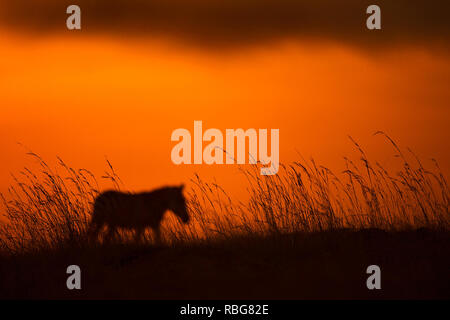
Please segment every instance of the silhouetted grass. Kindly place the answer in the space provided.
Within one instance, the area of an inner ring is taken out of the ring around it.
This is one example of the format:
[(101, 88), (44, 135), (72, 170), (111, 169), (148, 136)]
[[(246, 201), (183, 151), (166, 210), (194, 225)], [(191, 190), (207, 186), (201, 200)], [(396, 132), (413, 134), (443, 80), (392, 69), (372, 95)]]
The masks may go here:
[[(345, 158), (346, 166), (343, 172), (336, 174), (312, 160), (304, 160), (287, 165), (280, 165), (279, 174), (272, 176), (260, 176), (258, 164), (241, 171), (248, 181), (249, 200), (245, 202), (234, 201), (217, 183), (209, 183), (196, 176), (192, 180), (192, 187), (187, 193), (188, 207), (193, 221), (189, 225), (181, 225), (173, 215), (167, 215), (163, 227), (163, 233), (166, 243), (213, 241), (219, 239), (231, 239), (242, 236), (258, 236), (304, 232), (331, 231), (339, 229), (363, 229), (404, 230), (422, 228), (448, 230), (450, 223), (448, 186), (445, 178), (436, 162), (433, 169), (426, 169), (412, 151), (406, 156), (392, 139), (383, 133), (377, 132), (388, 140), (402, 164), (400, 171), (394, 174), (368, 158), (362, 148), (352, 139), (361, 157), (357, 161)], [(3, 252), (14, 253), (87, 245), (87, 231), (93, 202), (100, 189), (95, 176), (87, 169), (72, 169), (60, 159), (57, 168), (52, 168), (36, 154), (30, 153), (40, 164), (41, 172), (35, 173), (25, 168), (10, 189), (8, 195), (2, 195), (5, 220), (0, 227), (0, 245)], [(113, 188), (120, 189), (121, 181), (108, 161), (108, 169), (102, 178), (110, 181)], [(121, 238), (128, 238), (125, 231)]]
[(401, 161), (401, 170), (394, 174), (383, 168), (379, 163), (370, 161), (361, 147), (350, 137), (361, 156), (358, 162), (345, 157), (346, 167), (342, 173), (336, 174), (326, 167), (319, 165), (312, 159), (308, 161), (304, 160), (287, 165), (280, 165), (279, 174), (271, 176), (261, 176), (257, 165), (242, 171), (248, 182), (249, 201), (236, 203), (228, 195), (217, 183), (207, 183), (198, 176), (193, 179), (194, 187), (189, 196), (189, 206), (195, 222), (187, 229), (170, 228), (171, 236), (178, 239), (225, 237), (231, 238), (238, 234), (279, 234), (284, 233), (326, 231), (345, 228), (358, 229), (374, 228), (393, 231), (398, 230), (425, 228), (448, 230), (450, 225), (449, 196), (447, 182), (436, 161), (433, 169), (424, 168), (419, 159), (409, 150), (410, 157), (415, 161), (415, 166), (411, 163), (392, 139), (383, 133), (378, 131), (377, 135), (384, 135), (392, 145)]
[[(14, 176), (15, 184), (10, 187), (7, 196), (1, 194), (5, 210), (4, 215), (5, 221), (0, 226), (0, 244), (2, 249), (12, 253), (34, 250), (46, 249), (70, 245), (80, 245), (86, 243), (86, 234), (92, 208), (93, 201), (99, 192), (99, 187), (96, 177), (87, 169), (73, 169), (58, 157), (58, 168), (52, 169), (41, 157), (29, 151), (27, 154), (35, 158), (41, 169), (39, 173), (34, 173), (27, 168), (20, 172), (20, 179)], [(110, 180), (114, 188), (119, 189), (121, 181), (108, 161), (109, 170), (101, 178)], [(56, 171), (62, 169), (63, 173)]]

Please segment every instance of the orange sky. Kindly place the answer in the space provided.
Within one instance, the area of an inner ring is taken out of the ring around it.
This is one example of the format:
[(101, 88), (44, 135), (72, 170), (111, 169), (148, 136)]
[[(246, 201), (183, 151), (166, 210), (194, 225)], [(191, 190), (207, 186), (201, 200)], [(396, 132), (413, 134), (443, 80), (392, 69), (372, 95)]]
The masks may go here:
[(26, 150), (16, 143), (21, 143), (53, 163), (58, 155), (72, 166), (86, 168), (101, 175), (105, 167), (105, 155), (110, 160), (127, 187), (132, 190), (150, 189), (165, 184), (187, 182), (196, 171), (206, 178), (214, 176), (230, 191), (240, 193), (238, 166), (173, 165), (169, 154), (175, 143), (170, 141), (171, 132), (179, 127), (193, 131), (193, 120), (202, 120), (204, 128), (275, 128), (280, 129), (280, 161), (287, 163), (298, 159), (297, 152), (307, 157), (312, 156), (334, 169), (343, 169), (342, 156), (354, 153), (346, 135), (351, 135), (366, 147), (370, 155), (386, 165), (394, 161), (392, 149), (382, 138), (371, 136), (377, 129), (387, 132), (403, 146), (409, 146), (425, 159), (436, 158), (447, 173), (450, 156), (448, 145), (450, 112), (450, 62), (447, 52), (438, 49), (412, 45), (379, 49), (373, 52), (335, 42), (279, 40), (245, 48), (214, 50), (155, 40), (139, 41), (96, 36), (80, 38), (57, 35), (34, 38), (1, 31), (0, 36), (0, 193), (11, 183), (10, 172), (16, 173), (24, 166), (32, 166), (33, 161), (25, 155)]

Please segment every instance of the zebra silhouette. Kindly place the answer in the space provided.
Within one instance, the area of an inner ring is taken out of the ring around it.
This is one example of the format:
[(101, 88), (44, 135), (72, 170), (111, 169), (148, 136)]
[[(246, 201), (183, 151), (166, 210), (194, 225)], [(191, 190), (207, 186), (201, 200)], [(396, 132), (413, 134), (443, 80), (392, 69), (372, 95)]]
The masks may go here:
[(153, 230), (157, 243), (160, 243), (160, 227), (161, 221), (166, 211), (170, 210), (181, 219), (184, 224), (188, 223), (190, 218), (187, 210), (185, 198), (183, 192), (184, 185), (172, 187), (165, 187), (148, 192), (136, 193), (127, 193), (116, 191), (106, 191), (97, 196), (94, 203), (94, 207), (89, 228), (89, 233), (90, 239), (98, 240), (98, 235), (104, 226), (108, 226), (108, 231), (104, 241), (110, 241), (117, 233), (118, 228), (133, 230), (135, 231), (135, 241), (140, 242), (145, 229), (149, 227)]

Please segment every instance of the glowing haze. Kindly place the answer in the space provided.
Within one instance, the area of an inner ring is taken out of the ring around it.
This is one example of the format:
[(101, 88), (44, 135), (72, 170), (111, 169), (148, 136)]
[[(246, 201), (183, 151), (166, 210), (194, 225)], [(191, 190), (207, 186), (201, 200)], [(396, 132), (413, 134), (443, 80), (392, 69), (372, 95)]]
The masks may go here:
[[(227, 189), (237, 193), (245, 191), (235, 187), (241, 180), (236, 165), (174, 165), (170, 158), (173, 143), (170, 138), (173, 130), (179, 128), (193, 129), (194, 120), (202, 120), (204, 129), (251, 128), (279, 128), (280, 162), (298, 161), (299, 153), (306, 157), (313, 156), (332, 168), (342, 169), (342, 156), (353, 152), (346, 135), (350, 135), (368, 148), (368, 153), (388, 165), (395, 162), (391, 148), (381, 139), (371, 135), (378, 130), (384, 130), (405, 146), (409, 146), (426, 159), (435, 157), (447, 173), (449, 164), (450, 76), (449, 54), (445, 42), (448, 38), (448, 26), (429, 11), (427, 17), (436, 17), (436, 31), (427, 27), (415, 38), (403, 29), (401, 21), (395, 24), (395, 37), (389, 34), (389, 19), (383, 27), (387, 38), (377, 35), (379, 45), (372, 47), (361, 32), (349, 33), (354, 22), (349, 22), (334, 35), (314, 23), (306, 25), (313, 31), (309, 34), (295, 24), (272, 22), (274, 32), (269, 32), (270, 25), (257, 20), (256, 25), (261, 32), (249, 32), (246, 24), (240, 22), (238, 27), (248, 32), (224, 32), (220, 25), (208, 30), (207, 22), (188, 23), (184, 33), (172, 32), (167, 20), (155, 22), (156, 33), (140, 32), (125, 19), (118, 19), (131, 36), (124, 36), (117, 25), (109, 33), (105, 16), (95, 11), (100, 21), (76, 34), (58, 29), (54, 20), (41, 21), (18, 14), (20, 6), (1, 1), (0, 8), (8, 8), (11, 19), (0, 25), (0, 151), (0, 192), (4, 192), (11, 181), (10, 172), (17, 173), (25, 166), (33, 167), (31, 159), (25, 156), (26, 150), (19, 142), (52, 162), (59, 156), (73, 166), (86, 168), (101, 175), (105, 166), (105, 156), (110, 160), (127, 187), (133, 190), (149, 189), (165, 184), (188, 182), (196, 171), (207, 179), (214, 177)], [(65, 28), (65, 11), (63, 7), (60, 27)], [(365, 26), (363, 8), (361, 14), (361, 29)], [(202, 37), (195, 38), (196, 30), (203, 30)], [(176, 15), (175, 21), (186, 21)], [(416, 31), (421, 29), (412, 23)]]

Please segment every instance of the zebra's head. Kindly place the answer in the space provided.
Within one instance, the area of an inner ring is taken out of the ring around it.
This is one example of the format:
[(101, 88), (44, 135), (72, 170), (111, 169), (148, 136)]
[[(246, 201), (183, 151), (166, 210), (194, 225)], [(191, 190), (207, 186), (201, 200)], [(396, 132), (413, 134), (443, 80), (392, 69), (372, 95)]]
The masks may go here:
[(181, 186), (173, 188), (173, 194), (170, 201), (170, 207), (169, 209), (174, 213), (181, 219), (183, 223), (188, 223), (190, 218), (187, 209), (186, 202), (185, 198), (183, 194), (184, 185), (181, 185)]

